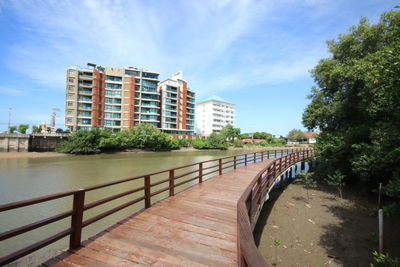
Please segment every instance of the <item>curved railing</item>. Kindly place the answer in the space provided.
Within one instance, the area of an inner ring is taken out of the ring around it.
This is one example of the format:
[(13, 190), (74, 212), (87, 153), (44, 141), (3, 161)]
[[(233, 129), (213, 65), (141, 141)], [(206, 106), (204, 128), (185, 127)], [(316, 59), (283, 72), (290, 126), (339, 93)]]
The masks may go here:
[(238, 265), (240, 266), (259, 267), (266, 266), (264, 259), (256, 247), (253, 236), (253, 230), (257, 221), (258, 217), (263, 205), (265, 196), (272, 188), (279, 176), (295, 163), (302, 161), (314, 156), (312, 148), (307, 150), (297, 151), (276, 159), (270, 163), (258, 173), (242, 195), (238, 202), (237, 211), (238, 235)]

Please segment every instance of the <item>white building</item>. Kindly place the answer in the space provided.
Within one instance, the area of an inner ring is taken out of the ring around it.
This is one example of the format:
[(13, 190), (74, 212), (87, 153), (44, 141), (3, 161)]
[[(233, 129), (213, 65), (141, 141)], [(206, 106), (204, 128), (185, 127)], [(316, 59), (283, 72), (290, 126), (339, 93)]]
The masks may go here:
[(209, 136), (212, 132), (219, 133), (222, 128), (229, 124), (233, 126), (235, 125), (235, 105), (226, 101), (221, 98), (214, 95), (204, 101), (200, 102), (196, 104), (196, 134), (204, 136)]

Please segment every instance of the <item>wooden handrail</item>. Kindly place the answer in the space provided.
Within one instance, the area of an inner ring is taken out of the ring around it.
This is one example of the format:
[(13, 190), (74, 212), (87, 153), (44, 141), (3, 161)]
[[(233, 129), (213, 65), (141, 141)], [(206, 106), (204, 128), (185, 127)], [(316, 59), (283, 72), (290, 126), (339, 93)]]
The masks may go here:
[[(70, 236), (70, 249), (75, 249), (81, 245), (81, 237), (83, 228), (120, 210), (139, 202), (144, 201), (145, 208), (150, 208), (152, 204), (152, 197), (164, 192), (169, 191), (168, 197), (175, 195), (175, 188), (185, 184), (196, 180), (201, 184), (207, 175), (211, 175), (222, 174), (224, 170), (231, 168), (235, 169), (239, 167), (255, 163), (259, 160), (269, 159), (272, 155), (276, 157), (283, 154), (284, 150), (279, 151), (275, 150), (274, 153), (268, 152), (266, 158), (263, 152), (250, 153), (214, 159), (190, 164), (138, 176), (123, 179), (77, 190), (69, 191), (21, 201), (10, 203), (0, 205), (0, 212), (2, 212), (62, 198), (73, 196), (73, 206), (71, 211), (66, 212), (23, 226), (0, 233), (1, 240), (8, 239), (44, 226), (67, 217), (71, 217), (71, 228), (54, 235), (0, 258), (0, 266), (16, 260), (56, 241), (68, 235)], [(85, 204), (85, 193), (88, 192), (132, 181), (139, 180), (143, 181), (143, 185), (121, 193), (110, 196)], [(117, 199), (140, 191), (144, 192), (142, 196), (105, 211), (93, 217), (83, 221), (83, 216), (85, 211)], [(168, 178), (157, 181), (151, 182), (152, 177), (160, 174), (165, 174)], [(176, 170), (184, 169), (192, 167), (196, 168), (179, 175), (175, 175)], [(156, 186), (168, 182), (168, 186), (153, 192), (150, 190)], [(185, 177), (187, 178), (178, 183), (174, 181)], [(217, 164), (209, 166), (204, 165), (214, 162)], [(195, 177), (189, 177), (195, 173), (199, 174)], [(208, 169), (213, 169), (207, 173), (203, 171)], [(228, 166), (223, 165), (234, 162)], [(286, 150), (287, 155), (290, 150)], [(261, 195), (261, 191), (256, 195)]]
[(238, 239), (238, 265), (241, 267), (259, 267), (267, 266), (265, 261), (255, 244), (253, 236), (253, 231), (264, 202), (265, 195), (271, 190), (278, 177), (290, 167), (297, 162), (302, 161), (313, 156), (313, 152), (312, 148), (307, 150), (294, 151), (290, 154), (287, 154), (268, 163), (254, 178), (245, 190), (238, 202), (237, 207)]

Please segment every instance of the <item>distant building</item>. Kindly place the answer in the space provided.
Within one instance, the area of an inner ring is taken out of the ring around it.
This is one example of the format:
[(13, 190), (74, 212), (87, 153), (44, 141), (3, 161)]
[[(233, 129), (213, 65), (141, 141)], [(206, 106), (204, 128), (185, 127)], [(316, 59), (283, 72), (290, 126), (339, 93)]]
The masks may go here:
[(316, 137), (319, 133), (309, 132), (307, 133), (305, 133), (305, 138), (306, 136), (307, 141), (309, 144), (313, 144), (317, 142)]
[(195, 115), (195, 93), (188, 87), (187, 83), (183, 78), (183, 73), (180, 71), (173, 75), (171, 79), (167, 79), (161, 82), (159, 86), (159, 90), (161, 95), (161, 130), (167, 133), (183, 135), (194, 135)]
[(219, 97), (214, 95), (210, 97), (206, 100), (196, 104), (196, 133), (199, 135), (209, 136), (212, 133), (219, 133), (225, 126), (229, 124), (233, 126), (235, 125), (235, 104), (226, 101)]
[(183, 72), (178, 72), (170, 79), (166, 80), (159, 84), (159, 73), (131, 67), (124, 68), (116, 67), (98, 67), (94, 64), (88, 64), (87, 68), (67, 68), (65, 125), (72, 131), (83, 129), (89, 129), (93, 127), (106, 128), (116, 131), (130, 128), (141, 123), (149, 123), (171, 134), (194, 135), (195, 93), (187, 87), (187, 82), (183, 80)]
[(126, 68), (114, 67), (97, 67), (93, 64), (88, 64), (87, 68), (67, 68), (66, 91), (66, 103), (65, 122), (67, 127), (72, 131), (94, 127), (110, 128), (114, 131), (132, 127), (136, 124), (143, 122), (150, 123), (160, 128), (161, 121), (160, 118), (160, 95), (157, 89), (159, 73), (139, 69), (130, 67)]

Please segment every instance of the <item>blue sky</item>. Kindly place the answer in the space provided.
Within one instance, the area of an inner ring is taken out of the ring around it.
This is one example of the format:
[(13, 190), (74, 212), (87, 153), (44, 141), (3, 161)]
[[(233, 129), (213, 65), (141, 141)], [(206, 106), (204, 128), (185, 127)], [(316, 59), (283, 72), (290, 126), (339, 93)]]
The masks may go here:
[(242, 132), (261, 131), (284, 135), (294, 128), (302, 128), (301, 119), (302, 113), (309, 101), (305, 98), (314, 82), (308, 73), (321, 58), (328, 57), (326, 40), (337, 38), (338, 34), (345, 33), (350, 26), (357, 24), (361, 16), (367, 16), (373, 24), (378, 21), (380, 14), (393, 8), (399, 2), (388, 0), (279, 0), (189, 0), (176, 1), (156, 0), (122, 0), (116, 1), (96, 0), (68, 1), (56, 0), (52, 1), (0, 0), (0, 131), (7, 130), (8, 110), (12, 107), (12, 123), (40, 124), (43, 120), (50, 121), (51, 110), (54, 106), (61, 109), (57, 121), (57, 127), (64, 127), (65, 91), (65, 69), (70, 66), (85, 66), (88, 61), (103, 66), (132, 66), (160, 72), (161, 80), (182, 69), (191, 89), (196, 90), (198, 102), (214, 94), (236, 104), (236, 126), (241, 128)]

